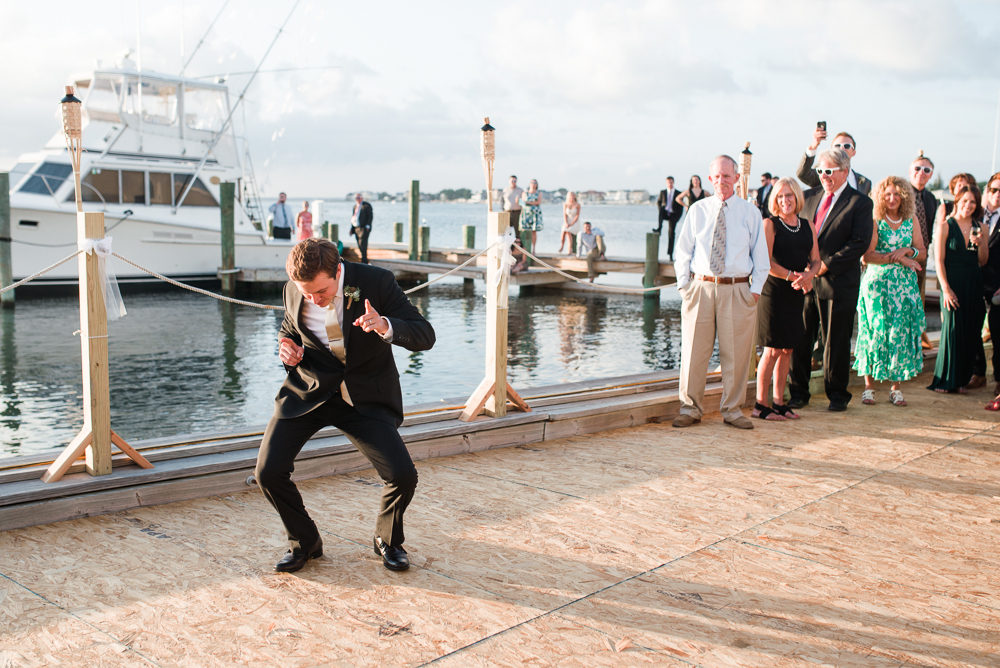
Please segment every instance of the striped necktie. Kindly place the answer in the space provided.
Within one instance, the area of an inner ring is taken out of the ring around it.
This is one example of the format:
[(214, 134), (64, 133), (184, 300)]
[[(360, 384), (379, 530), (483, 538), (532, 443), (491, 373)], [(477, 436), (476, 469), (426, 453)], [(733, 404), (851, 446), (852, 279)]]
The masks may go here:
[[(331, 351), (342, 364), (346, 367), (346, 348), (345, 348), (342, 328), (338, 317), (336, 305), (342, 298), (338, 297), (327, 308), (325, 325), (329, 341), (329, 347)], [(347, 389), (346, 382), (342, 381), (340, 387), (341, 395), (345, 402), (353, 406), (353, 402), (350, 397)]]
[(724, 202), (721, 207), (716, 221), (712, 245), (710, 261), (710, 268), (714, 276), (721, 276), (725, 270), (726, 248), (726, 224), (725, 211), (726, 205)]

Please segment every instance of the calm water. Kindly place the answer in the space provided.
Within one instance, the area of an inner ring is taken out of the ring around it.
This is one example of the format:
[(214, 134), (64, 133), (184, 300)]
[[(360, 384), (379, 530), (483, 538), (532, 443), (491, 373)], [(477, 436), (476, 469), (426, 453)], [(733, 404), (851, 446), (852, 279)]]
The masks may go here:
[[(227, 304), (189, 292), (125, 294), (128, 316), (109, 325), (112, 425), (127, 440), (264, 425), (271, 414), (273, 397), (284, 376), (275, 348), (281, 313)], [(535, 386), (677, 367), (680, 354), (679, 302), (675, 290), (664, 290), (659, 301), (624, 295), (595, 296), (542, 293), (521, 296), (513, 289), (509, 315), (509, 376), (515, 386)], [(0, 312), (0, 456), (35, 453), (64, 447), (79, 429), (82, 412), (79, 338), (72, 334), (80, 325), (76, 298), (20, 298), (16, 309)], [(436, 330), (438, 341), (433, 350), (415, 354), (394, 345), (406, 405), (471, 394), (484, 374), (485, 300), (481, 281), (472, 286), (447, 279), (411, 297)], [(607, 232), (611, 254), (641, 256), (655, 210), (652, 206), (585, 208), (584, 215)], [(461, 245), (461, 225), (479, 222), (476, 245), (485, 246), (484, 206), (424, 203), (422, 214), (431, 226), (434, 245)], [(373, 241), (390, 241), (392, 220), (406, 221), (406, 205), (377, 205)], [(552, 228), (539, 234), (541, 250), (556, 250), (559, 219), (544, 210)], [(346, 229), (351, 203), (340, 202), (327, 205), (327, 217)], [(603, 279), (610, 283), (639, 286), (640, 275), (621, 275)], [(277, 294), (261, 301), (280, 305)]]

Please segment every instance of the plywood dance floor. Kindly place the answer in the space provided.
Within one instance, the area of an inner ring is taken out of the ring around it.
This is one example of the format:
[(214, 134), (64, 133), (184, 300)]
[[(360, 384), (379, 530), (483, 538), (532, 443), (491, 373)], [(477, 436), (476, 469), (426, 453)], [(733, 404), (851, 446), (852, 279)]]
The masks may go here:
[(847, 413), (828, 413), (822, 396), (794, 423), (761, 423), (750, 433), (724, 426), (716, 413), (687, 431), (655, 424), (543, 443), (418, 462), (421, 486), (406, 519), (411, 571), (388, 573), (372, 553), (371, 539), (380, 483), (371, 471), (303, 482), (307, 504), (324, 533), (326, 555), (295, 575), (275, 575), (270, 567), (285, 549), (278, 519), (257, 490), (0, 533), (0, 666), (468, 666), (1000, 666), (1000, 436), (996, 415), (983, 410), (988, 390), (953, 397), (927, 392), (927, 375), (905, 386), (910, 407), (891, 407), (886, 385), (875, 408), (862, 406), (858, 395)]

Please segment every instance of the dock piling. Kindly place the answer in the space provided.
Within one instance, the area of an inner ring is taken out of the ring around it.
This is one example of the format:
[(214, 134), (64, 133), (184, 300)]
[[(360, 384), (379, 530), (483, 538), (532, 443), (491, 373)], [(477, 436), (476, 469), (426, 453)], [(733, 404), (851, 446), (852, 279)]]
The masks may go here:
[(235, 269), (235, 183), (220, 183), (221, 247), (221, 261), (222, 265), (221, 284), (223, 295), (231, 296), (235, 293), (236, 275), (231, 271)]
[(394, 222), (394, 243), (403, 243), (404, 227), (403, 222)]
[(475, 225), (462, 225), (463, 243), (463, 247), (467, 249), (471, 249), (475, 248)]
[[(523, 246), (530, 254), (535, 252), (532, 245), (532, 232), (529, 230), (520, 230), (520, 238)], [(532, 266), (533, 262), (530, 257), (526, 258), (527, 266)]]
[[(650, 288), (655, 286), (658, 273), (659, 265), (658, 255), (660, 239), (660, 234), (655, 232), (648, 232), (646, 235), (646, 244), (645, 267), (643, 282), (643, 288)], [(659, 299), (659, 293), (656, 291), (649, 291), (644, 294), (644, 298), (649, 299)]]
[[(9, 173), (0, 171), (0, 287), (6, 287), (13, 284), (10, 205), (9, 194)], [(15, 304), (15, 291), (11, 290), (0, 295), (0, 308), (13, 308)]]
[(409, 208), (409, 230), (410, 234), (409, 245), (409, 260), (414, 261), (418, 260), (419, 254), (418, 242), (419, 210), (420, 197), (418, 180), (411, 180)]
[(429, 262), (430, 258), (430, 227), (422, 225), (420, 228), (419, 251), (419, 259), (423, 262)]
[(330, 223), (326, 237), (328, 239), (335, 244), (339, 242), (339, 224)]

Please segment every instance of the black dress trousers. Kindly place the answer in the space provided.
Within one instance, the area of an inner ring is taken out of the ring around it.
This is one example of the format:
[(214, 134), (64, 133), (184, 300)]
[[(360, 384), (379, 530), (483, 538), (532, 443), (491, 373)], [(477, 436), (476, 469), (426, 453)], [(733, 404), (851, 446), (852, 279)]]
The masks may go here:
[(299, 418), (283, 419), (272, 417), (266, 429), (258, 455), (255, 476), (264, 495), (278, 513), (285, 527), (291, 546), (309, 550), (319, 538), (318, 529), (306, 510), (299, 490), (291, 479), (295, 458), (308, 440), (320, 429), (330, 426), (340, 429), (374, 467), (384, 483), (381, 504), (376, 524), (376, 533), (387, 545), (400, 546), (404, 543), (403, 515), (413, 496), (417, 482), (417, 471), (395, 425), (363, 416), (337, 394), (317, 408)]
[[(992, 304), (993, 292), (986, 290), (984, 295), (987, 311), (987, 324), (993, 344), (993, 353), (992, 357), (993, 373), (995, 382), (1000, 383), (1000, 368), (998, 364), (1000, 360), (1000, 306)], [(973, 371), (974, 375), (987, 376), (987, 363), (984, 350), (976, 349), (976, 359)]]
[(792, 397), (808, 401), (810, 397), (809, 384), (813, 348), (818, 335), (823, 343), (823, 361), (825, 390), (828, 400), (848, 403), (852, 396), (848, 388), (851, 365), (851, 339), (853, 332), (858, 299), (819, 299), (813, 291), (805, 296), (803, 312), (805, 335), (793, 350), (790, 377), (789, 391)]

